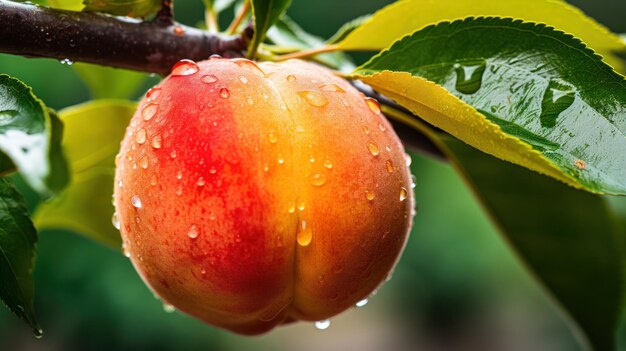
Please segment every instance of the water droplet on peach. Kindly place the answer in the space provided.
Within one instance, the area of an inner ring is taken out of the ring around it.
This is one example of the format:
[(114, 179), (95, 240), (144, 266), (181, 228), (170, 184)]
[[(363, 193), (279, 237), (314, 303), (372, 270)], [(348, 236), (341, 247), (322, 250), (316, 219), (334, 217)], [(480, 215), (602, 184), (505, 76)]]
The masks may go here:
[(332, 169), (333, 167), (333, 166), (332, 162), (328, 159), (327, 158), (324, 162), (324, 167), (328, 169)]
[(187, 233), (188, 237), (192, 239), (196, 239), (198, 237), (199, 233), (198, 227), (195, 225), (191, 225)]
[(395, 169), (392, 161), (391, 160), (387, 160), (386, 163), (386, 168), (388, 172), (389, 173), (393, 173)]
[(147, 156), (144, 156), (140, 159), (139, 164), (143, 169), (147, 169), (149, 165), (149, 160)]
[(233, 62), (239, 66), (251, 72), (252, 72), (260, 77), (265, 78), (267, 77), (264, 71), (253, 61), (243, 58), (236, 58), (238, 59), (233, 59)]
[(275, 132), (273, 130), (268, 133), (268, 141), (271, 143), (276, 143), (278, 140), (278, 138)]
[(196, 184), (199, 186), (204, 186), (206, 183), (203, 177), (199, 177)]
[(120, 230), (121, 227), (117, 212), (115, 212), (112, 217), (112, 223), (114, 227), (118, 230)]
[(240, 81), (244, 84), (247, 84), (248, 80), (245, 76), (241, 75), (238, 77), (239, 81)]
[(345, 90), (338, 86), (338, 85), (331, 83), (327, 83), (329, 84), (324, 84), (319, 87), (321, 90), (325, 91), (336, 92), (345, 93)]
[(142, 207), (142, 203), (140, 197), (136, 195), (131, 197), (131, 204), (136, 208), (140, 208)]
[(288, 201), (287, 209), (288, 213), (294, 213), (296, 209), (296, 207), (295, 202), (291, 201), (289, 203)]
[(296, 80), (296, 77), (294, 75), (290, 74), (288, 76), (287, 74), (286, 80), (290, 82), (292, 82)]
[(366, 297), (365, 299), (363, 299), (357, 302), (355, 306), (358, 308), (363, 307), (367, 305), (369, 301)]
[(324, 174), (318, 173), (314, 173), (316, 174), (312, 174), (309, 178), (311, 185), (319, 187), (320, 186), (324, 185), (326, 182), (326, 177)]
[(305, 220), (300, 221), (300, 227), (298, 231), (297, 236), (296, 238), (299, 245), (305, 247), (309, 245), (311, 243), (312, 239), (312, 231), (308, 225), (307, 224)]
[(365, 195), (367, 200), (369, 201), (373, 201), (375, 198), (375, 194), (374, 192), (369, 190), (365, 190)]
[(366, 96), (365, 101), (370, 110), (376, 114), (379, 114), (381, 111), (380, 105), (377, 100), (374, 99)]
[(230, 94), (229, 90), (226, 88), (221, 88), (219, 93), (221, 97), (225, 99), (229, 98)]
[(138, 144), (142, 144), (145, 143), (146, 139), (146, 133), (145, 129), (140, 129), (137, 131), (136, 138), (137, 139), (135, 139)]
[(408, 192), (403, 186), (400, 190), (400, 195), (399, 197), (400, 201), (404, 201), (408, 196)]
[(199, 71), (199, 67), (193, 60), (184, 59), (179, 61), (173, 66), (171, 74), (173, 76), (187, 76), (195, 74)]
[(218, 78), (214, 75), (212, 74), (202, 75), (201, 80), (202, 82), (208, 84), (212, 84), (218, 81)]
[(326, 98), (321, 94), (310, 90), (306, 90), (302, 91), (299, 91), (298, 94), (307, 102), (311, 105), (317, 107), (321, 107), (326, 106), (328, 102)]
[(378, 146), (374, 143), (370, 142), (366, 144), (369, 151), (373, 156), (377, 156), (379, 154), (379, 150)]
[(320, 330), (324, 330), (328, 328), (332, 322), (328, 319), (325, 320), (317, 321), (314, 323), (316, 329)]
[(154, 149), (160, 149), (162, 145), (162, 137), (159, 135), (157, 135), (152, 138), (152, 142), (151, 144)]
[(368, 126), (364, 125), (363, 124), (362, 129), (364, 134), (368, 135), (370, 134), (370, 130)]
[(209, 171), (210, 174), (215, 174), (217, 173), (217, 169), (215, 167), (211, 167)]
[(162, 89), (157, 87), (153, 87), (147, 91), (145, 96), (148, 101), (151, 101), (155, 100), (160, 96)]
[(144, 107), (142, 111), (142, 114), (144, 121), (148, 121), (152, 119), (154, 117), (158, 110), (159, 105), (155, 103), (149, 103), (144, 106)]

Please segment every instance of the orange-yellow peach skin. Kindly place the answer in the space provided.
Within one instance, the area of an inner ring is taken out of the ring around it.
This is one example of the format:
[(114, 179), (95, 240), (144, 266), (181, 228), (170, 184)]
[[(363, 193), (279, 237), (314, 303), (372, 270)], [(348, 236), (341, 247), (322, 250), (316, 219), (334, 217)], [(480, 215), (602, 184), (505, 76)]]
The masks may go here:
[(404, 247), (411, 224), (413, 201), (410, 175), (405, 162), (405, 153), (399, 139), (381, 113), (376, 101), (365, 98), (347, 82), (320, 66), (296, 60), (279, 63), (254, 63), (248, 60), (214, 58), (198, 63), (183, 60), (175, 66), (170, 76), (146, 94), (128, 128), (118, 158), (114, 199), (125, 249), (142, 278), (166, 303), (209, 324), (244, 334), (262, 333), (278, 325), (296, 320), (313, 321), (327, 319), (349, 308), (375, 290), (388, 276)]

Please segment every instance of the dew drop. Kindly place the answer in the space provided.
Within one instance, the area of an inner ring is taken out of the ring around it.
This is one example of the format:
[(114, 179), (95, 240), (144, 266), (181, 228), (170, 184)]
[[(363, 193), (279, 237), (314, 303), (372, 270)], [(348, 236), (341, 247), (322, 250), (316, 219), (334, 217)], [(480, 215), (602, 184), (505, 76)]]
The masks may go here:
[(574, 88), (564, 82), (553, 79), (550, 81), (542, 99), (540, 119), (541, 126), (545, 128), (551, 128), (555, 126), (559, 115), (573, 104), (575, 97), (575, 93)]
[(73, 65), (74, 62), (71, 60), (67, 58), (65, 58), (59, 61), (61, 64), (68, 65)]
[(464, 94), (472, 94), (479, 90), (481, 86), (483, 77), (486, 67), (486, 61), (483, 59), (477, 59), (455, 64), (453, 67), (456, 74), (456, 80), (455, 89)]
[(275, 132), (274, 131), (270, 131), (268, 134), (268, 140), (269, 142), (274, 144), (275, 143), (278, 141), (278, 138)]
[(202, 75), (201, 80), (202, 82), (208, 84), (212, 84), (218, 81), (218, 78), (214, 75), (212, 74)]
[(365, 195), (367, 200), (369, 201), (373, 201), (375, 198), (375, 194), (374, 192), (369, 190), (365, 190)]
[(295, 213), (296, 207), (295, 202), (291, 201), (289, 203), (288, 201), (287, 210), (289, 214)]
[(179, 61), (173, 66), (171, 74), (173, 76), (187, 76), (195, 74), (199, 71), (199, 67), (193, 60), (184, 59)]
[(160, 95), (162, 90), (160, 89), (162, 88), (154, 87), (147, 91), (145, 96), (148, 101), (153, 101), (157, 99)]
[(149, 160), (147, 156), (144, 156), (140, 159), (139, 164), (143, 169), (147, 169), (149, 165)]
[(244, 84), (247, 84), (248, 80), (245, 76), (241, 75), (238, 77), (239, 81), (240, 81)]
[(399, 197), (400, 201), (404, 201), (408, 196), (408, 192), (403, 186), (400, 190), (400, 194)]
[(363, 299), (357, 302), (355, 306), (358, 308), (363, 307), (367, 305), (369, 301), (368, 298), (364, 298), (366, 299)]
[(385, 132), (386, 130), (386, 128), (384, 124), (383, 123), (379, 123), (379, 128), (381, 132)]
[(370, 97), (366, 97), (365, 100), (365, 101), (367, 105), (373, 113), (378, 114), (381, 112), (380, 103), (379, 105), (378, 101)]
[(146, 133), (145, 129), (139, 129), (137, 132), (136, 137), (136, 141), (138, 144), (142, 144), (145, 143), (146, 139)]
[(234, 63), (241, 67), (246, 69), (251, 72), (252, 72), (260, 77), (265, 78), (267, 77), (264, 71), (254, 62), (250, 60), (243, 58), (237, 58), (232, 60)]
[(279, 154), (278, 157), (277, 161), (280, 165), (284, 164), (285, 161), (282, 155)]
[(120, 230), (121, 227), (117, 212), (115, 212), (112, 217), (112, 223), (114, 227), (118, 230)]
[(157, 179), (156, 175), (152, 175), (151, 177), (150, 184), (152, 186), (156, 186), (157, 184)]
[(177, 153), (176, 150), (172, 150), (170, 154), (171, 158), (175, 158), (177, 157)]
[(176, 175), (176, 178), (180, 180), (181, 178), (182, 180), (183, 174), (182, 176), (182, 171), (178, 171)]
[(192, 225), (189, 229), (187, 233), (188, 237), (192, 239), (196, 239), (198, 237), (199, 233), (198, 227), (196, 225)]
[(333, 166), (332, 162), (328, 159), (327, 158), (324, 162), (324, 167), (328, 169), (332, 169), (333, 167)]
[(309, 226), (308, 227), (306, 221), (302, 220), (300, 223), (300, 227), (296, 238), (299, 245), (302, 246), (306, 247), (307, 246), (311, 243), (312, 239), (312, 231)]
[(136, 208), (140, 208), (142, 207), (142, 203), (141, 200), (139, 196), (135, 195), (136, 196), (132, 196), (131, 201), (132, 205)]
[(324, 84), (319, 87), (321, 90), (326, 91), (336, 92), (345, 93), (345, 90), (338, 86), (338, 85), (331, 83), (327, 83), (329, 84)]
[(263, 166), (263, 168), (264, 172), (268, 172), (269, 171), (269, 167), (268, 163), (265, 163)]
[(286, 80), (290, 82), (292, 82), (296, 80), (296, 77), (294, 75), (290, 74), (286, 76)]
[(152, 142), (151, 144), (154, 149), (160, 149), (162, 145), (162, 137), (159, 135), (157, 135), (152, 138)]
[(371, 142), (370, 141), (367, 145), (367, 147), (369, 151), (373, 156), (377, 156), (378, 155), (380, 150), (379, 149), (377, 145)]
[(219, 93), (221, 97), (225, 99), (229, 98), (230, 94), (229, 90), (226, 88), (221, 88)]
[(370, 134), (370, 130), (368, 126), (364, 125), (363, 124), (362, 129), (364, 134), (368, 135)]
[(324, 96), (319, 93), (312, 91), (309, 90), (299, 91), (298, 93), (301, 97), (311, 105), (317, 107), (322, 107), (326, 105), (327, 105), (328, 101), (327, 100)]
[(40, 328), (36, 328), (32, 330), (35, 338), (37, 339), (41, 339), (43, 336), (43, 330)]
[(149, 104), (145, 105), (142, 111), (142, 114), (144, 121), (148, 121), (152, 119), (155, 115), (157, 113), (159, 105), (155, 103), (147, 103)]
[(395, 169), (392, 161), (391, 160), (387, 160), (386, 163), (386, 168), (388, 172), (389, 173), (393, 173)]
[(199, 177), (196, 183), (199, 186), (204, 186), (206, 183), (203, 177)]
[(297, 199), (297, 207), (299, 211), (304, 211), (305, 209), (305, 203), (303, 199)]
[(222, 59), (222, 56), (218, 54), (213, 54), (209, 56), (209, 60), (218, 60)]
[(411, 175), (411, 185), (410, 185), (413, 190), (416, 186), (416, 179), (415, 175)]
[(175, 311), (175, 307), (169, 304), (165, 303), (164, 302), (163, 307), (164, 312), (169, 313), (173, 313)]
[(123, 187), (123, 182), (124, 181), (120, 180), (118, 182), (118, 187), (121, 188)]
[(324, 185), (326, 182), (326, 177), (324, 174), (316, 173), (314, 174), (312, 174), (309, 178), (311, 185), (319, 187), (320, 186)]
[(315, 161), (315, 157), (312, 155), (310, 155), (309, 159), (310, 163), (314, 163)]
[(412, 163), (412, 159), (410, 155), (409, 154), (405, 154), (405, 162), (407, 167), (409, 167)]
[(317, 321), (314, 323), (316, 329), (320, 330), (324, 330), (328, 328), (332, 322), (328, 319), (325, 320)]
[(251, 96), (247, 96), (246, 100), (249, 105), (253, 105), (254, 104), (254, 100)]
[(215, 174), (217, 173), (217, 169), (215, 167), (211, 167), (209, 170), (210, 175), (211, 174)]

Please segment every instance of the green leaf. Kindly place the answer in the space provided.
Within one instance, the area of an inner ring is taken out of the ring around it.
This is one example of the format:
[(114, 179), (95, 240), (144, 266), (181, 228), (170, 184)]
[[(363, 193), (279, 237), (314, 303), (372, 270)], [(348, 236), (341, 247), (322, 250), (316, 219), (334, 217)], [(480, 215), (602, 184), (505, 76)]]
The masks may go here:
[(39, 230), (50, 229), (67, 229), (84, 235), (119, 250), (121, 243), (119, 232), (112, 225), (113, 206), (111, 202), (115, 170), (115, 156), (119, 149), (119, 144), (124, 135), (125, 130), (136, 107), (135, 103), (122, 100), (97, 100), (60, 111), (60, 116), (66, 126), (66, 134), (63, 145), (69, 161), (72, 174), (72, 181), (63, 194), (52, 201), (43, 204), (35, 211), (34, 222)]
[(450, 137), (442, 139), (457, 168), (461, 171), (499, 228), (521, 257), (577, 324), (595, 350), (614, 350), (621, 302), (624, 297), (622, 282), (624, 275), (622, 264), (624, 257), (620, 250), (623, 231), (618, 231), (611, 209), (602, 197), (570, 188), (562, 184), (519, 167), (505, 163), (469, 147), (456, 139)]
[[(482, 151), (553, 177), (576, 187), (599, 193), (626, 194), (626, 81), (579, 40), (544, 25), (497, 18), (477, 18), (432, 26), (404, 38), (356, 70), (357, 76), (426, 120)], [(446, 89), (448, 93), (424, 80), (433, 81)]]
[[(322, 39), (307, 32), (289, 17), (284, 15), (267, 31), (267, 37), (275, 44), (282, 48), (286, 48), (289, 50), (296, 50), (316, 48), (326, 45)], [(345, 53), (338, 52), (315, 55), (313, 59), (321, 63), (330, 67), (347, 71), (354, 69), (354, 65)]]
[(48, 5), (53, 8), (68, 10), (75, 11), (80, 11), (84, 8), (83, 0), (48, 0)]
[(350, 21), (345, 23), (332, 37), (327, 40), (327, 44), (334, 44), (338, 43), (342, 41), (350, 34), (370, 19), (372, 15), (368, 14), (356, 18)]
[(256, 53), (257, 48), (264, 39), (267, 31), (285, 12), (291, 3), (291, 0), (248, 0), (251, 1), (252, 13), (254, 21), (254, 34), (248, 48), (248, 55), (253, 58)]
[(90, 89), (92, 97), (96, 99), (103, 99), (107, 98), (118, 99), (132, 98), (134, 94), (147, 78), (147, 74), (134, 71), (119, 69), (97, 65), (77, 63), (72, 66), (86, 83)]
[[(63, 129), (56, 116), (47, 109), (41, 100), (35, 97), (30, 88), (18, 80), (5, 75), (0, 75), (0, 153), (4, 153), (3, 161), (0, 161), (0, 173), (7, 173), (15, 166), (27, 183), (44, 197), (48, 197), (61, 191), (68, 182), (67, 166), (60, 145)], [(10, 165), (7, 159), (11, 159)]]
[(34, 310), (34, 283), (32, 275), (36, 251), (37, 233), (29, 218), (24, 199), (8, 178), (0, 178), (0, 282), (0, 300), (15, 314), (31, 326), (36, 336), (40, 336), (42, 332), (36, 320)]
[[(626, 253), (622, 250), (626, 237), (626, 232), (616, 219), (614, 201), (626, 199), (607, 196), (603, 197), (574, 189), (551, 179), (483, 153), (448, 135), (438, 133), (415, 118), (384, 107), (385, 114), (420, 131), (436, 144), (471, 188), (498, 229), (533, 274), (562, 308), (566, 317), (570, 318), (582, 344), (598, 351), (614, 350), (619, 326), (619, 317), (624, 312), (622, 302), (626, 297), (623, 282), (625, 276)], [(626, 225), (626, 202), (620, 201), (624, 221)]]
[(346, 50), (380, 50), (385, 48), (401, 37), (442, 21), (451, 21), (471, 17), (487, 16), (498, 17), (510, 17), (531, 22), (544, 23), (582, 39), (585, 43), (603, 56), (606, 61), (620, 72), (626, 72), (625, 62), (622, 57), (626, 51), (626, 43), (617, 36), (575, 7), (561, 0), (508, 0), (504, 1), (486, 0), (405, 0), (395, 2), (375, 13), (371, 18), (349, 34), (339, 44), (340, 48)]
[(96, 12), (102, 12), (118, 16), (143, 17), (156, 13), (161, 9), (162, 0), (83, 0), (84, 7), (83, 11)]

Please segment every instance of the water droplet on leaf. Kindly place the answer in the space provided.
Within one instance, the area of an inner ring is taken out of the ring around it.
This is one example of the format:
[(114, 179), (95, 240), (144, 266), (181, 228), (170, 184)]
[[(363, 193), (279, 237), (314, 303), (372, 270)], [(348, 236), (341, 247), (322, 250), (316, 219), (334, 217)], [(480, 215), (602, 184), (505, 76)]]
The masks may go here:
[(573, 87), (563, 82), (554, 79), (550, 81), (542, 99), (540, 119), (541, 126), (547, 128), (551, 128), (555, 126), (559, 115), (565, 110), (571, 106), (575, 100), (575, 92)]
[(472, 94), (479, 90), (481, 86), (483, 77), (486, 67), (486, 61), (483, 59), (477, 59), (455, 64), (454, 68), (456, 75), (456, 80), (455, 89), (464, 94)]

